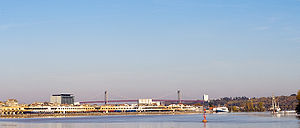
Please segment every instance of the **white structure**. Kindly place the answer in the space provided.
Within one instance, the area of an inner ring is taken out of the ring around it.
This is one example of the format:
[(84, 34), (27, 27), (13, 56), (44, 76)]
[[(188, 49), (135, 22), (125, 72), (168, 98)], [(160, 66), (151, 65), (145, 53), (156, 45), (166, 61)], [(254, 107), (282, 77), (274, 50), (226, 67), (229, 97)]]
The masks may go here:
[(5, 105), (10, 107), (14, 107), (18, 106), (18, 101), (15, 99), (8, 99), (5, 104)]
[(74, 102), (74, 105), (80, 105), (80, 102)]
[(74, 98), (73, 94), (55, 94), (51, 96), (50, 101), (51, 103), (66, 104), (74, 104)]
[(151, 104), (152, 103), (152, 99), (139, 99), (138, 102), (138, 104)]
[(277, 113), (281, 111), (280, 107), (279, 106), (279, 101), (277, 104), (275, 98), (276, 97), (272, 96), (272, 107), (268, 110), (270, 110), (274, 113)]
[(31, 106), (27, 108), (25, 108), (25, 110), (29, 110), (33, 113), (65, 113), (74, 112), (72, 113), (81, 112), (85, 112), (96, 111), (94, 107), (88, 106), (84, 106), (80, 105), (82, 106)]
[(208, 95), (204, 94), (203, 96), (203, 100), (206, 102), (210, 100), (209, 99)]
[[(201, 107), (197, 107), (189, 105), (177, 104), (172, 104), (167, 107), (171, 108), (175, 110), (184, 111), (200, 111), (200, 110)], [(202, 110), (204, 108), (201, 109)]]
[(229, 109), (228, 108), (224, 106), (225, 107), (221, 107), (213, 108), (213, 111), (218, 113), (219, 112), (229, 112)]
[(138, 102), (139, 105), (152, 105), (159, 106), (162, 104), (159, 102), (153, 102), (153, 100), (151, 99), (139, 99)]

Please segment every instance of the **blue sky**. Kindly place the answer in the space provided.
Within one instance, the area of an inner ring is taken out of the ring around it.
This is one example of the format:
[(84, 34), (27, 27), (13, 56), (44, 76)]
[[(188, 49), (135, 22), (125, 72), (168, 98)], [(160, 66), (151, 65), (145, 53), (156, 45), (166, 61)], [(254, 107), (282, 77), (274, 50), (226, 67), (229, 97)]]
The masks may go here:
[(124, 97), (133, 98), (158, 98), (166, 95), (166, 98), (176, 98), (176, 89), (181, 89), (183, 93), (183, 98), (200, 99), (204, 92), (215, 98), (226, 96), (253, 96), (289, 95), (296, 92), (300, 84), (300, 0), (294, 0), (208, 0), (160, 0), (138, 1), (131, 0), (127, 1), (121, 0), (101, 1), (95, 0), (83, 1), (79, 0), (49, 1), (28, 0), (24, 1), (2, 1), (0, 3), (0, 82), (1, 90), (0, 101), (9, 98), (16, 98), (23, 102), (42, 101), (49, 101), (49, 95), (54, 93), (67, 92), (74, 93), (77, 101), (103, 99), (103, 90), (110, 90), (112, 98), (118, 99)]

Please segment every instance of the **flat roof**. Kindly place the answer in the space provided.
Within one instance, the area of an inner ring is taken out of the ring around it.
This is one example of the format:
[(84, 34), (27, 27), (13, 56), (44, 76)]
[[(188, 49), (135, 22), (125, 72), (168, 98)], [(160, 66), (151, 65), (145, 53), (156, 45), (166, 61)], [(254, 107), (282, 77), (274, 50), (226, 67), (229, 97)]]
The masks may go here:
[(72, 96), (74, 94), (65, 93), (61, 93), (63, 94), (54, 94), (51, 96)]

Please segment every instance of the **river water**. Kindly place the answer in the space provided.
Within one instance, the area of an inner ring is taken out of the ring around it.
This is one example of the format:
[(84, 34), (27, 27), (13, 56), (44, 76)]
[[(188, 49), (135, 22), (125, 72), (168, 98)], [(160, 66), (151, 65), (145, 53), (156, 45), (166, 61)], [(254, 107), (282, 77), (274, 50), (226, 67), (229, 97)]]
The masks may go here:
[(300, 128), (300, 120), (294, 115), (287, 116), (281, 115), (273, 115), (270, 113), (228, 113), (224, 114), (208, 114), (207, 117), (208, 123), (202, 123), (203, 116), (200, 114), (176, 115), (118, 115), (96, 116), (75, 117), (53, 118), (34, 118), (12, 119), (0, 119), (0, 127), (3, 128)]

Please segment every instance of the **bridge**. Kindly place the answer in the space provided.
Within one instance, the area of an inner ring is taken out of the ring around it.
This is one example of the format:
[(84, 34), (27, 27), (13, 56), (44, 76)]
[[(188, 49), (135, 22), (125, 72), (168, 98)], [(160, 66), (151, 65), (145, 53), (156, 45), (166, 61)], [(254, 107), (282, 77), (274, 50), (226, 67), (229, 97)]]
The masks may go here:
[[(138, 100), (110, 100), (106, 101), (83, 101), (79, 103), (83, 104), (87, 104), (100, 103), (125, 103), (134, 102), (138, 102)], [(183, 103), (189, 103), (193, 102), (202, 103), (205, 101), (201, 100), (182, 100), (179, 102), (178, 100), (166, 99), (153, 99), (152, 101), (168, 102), (172, 102)]]
[[(125, 103), (136, 102), (137, 104), (138, 100), (139, 99), (132, 99), (116, 100), (108, 100), (108, 93), (109, 92), (105, 91), (104, 100), (94, 101), (81, 101), (80, 104), (89, 104), (104, 103), (104, 104), (111, 103)], [(177, 98), (176, 100), (172, 99), (152, 99), (152, 101), (161, 102), (180, 103), (202, 103), (205, 101), (201, 100), (187, 100), (181, 99), (181, 92), (179, 89), (177, 92)]]

